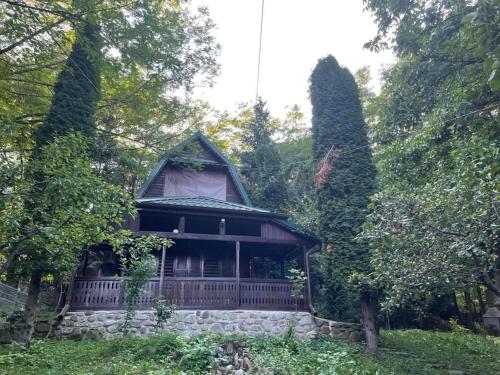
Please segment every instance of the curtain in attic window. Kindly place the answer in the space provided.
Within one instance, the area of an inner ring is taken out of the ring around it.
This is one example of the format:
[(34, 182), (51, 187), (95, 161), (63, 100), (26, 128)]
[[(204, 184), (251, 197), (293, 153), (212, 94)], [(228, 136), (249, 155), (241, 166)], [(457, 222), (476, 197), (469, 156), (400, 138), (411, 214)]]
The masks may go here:
[(212, 171), (202, 170), (202, 171), (178, 169), (169, 169), (165, 175), (164, 196), (202, 196), (226, 200), (226, 174), (222, 171)]

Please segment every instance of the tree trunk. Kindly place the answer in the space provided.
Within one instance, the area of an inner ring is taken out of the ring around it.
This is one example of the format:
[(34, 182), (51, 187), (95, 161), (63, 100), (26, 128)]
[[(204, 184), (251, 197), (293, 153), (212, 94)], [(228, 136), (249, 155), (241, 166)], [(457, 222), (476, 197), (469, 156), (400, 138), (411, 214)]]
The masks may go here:
[(476, 285), (475, 288), (476, 295), (479, 303), (479, 307), (481, 316), (485, 314), (486, 308), (481, 289), (479, 285)]
[(40, 292), (41, 282), (41, 273), (37, 271), (32, 274), (29, 286), (28, 294), (25, 306), (25, 313), (24, 315), (26, 328), (22, 335), (20, 335), (20, 341), (27, 345), (30, 343), (34, 330), (37, 305)]
[(465, 315), (465, 319), (466, 327), (469, 329), (474, 329), (473, 320), (474, 322), (475, 311), (472, 300), (469, 288), (464, 288), (463, 291), (464, 295), (465, 309), (466, 310)]
[(361, 292), (361, 303), (364, 329), (366, 342), (367, 344), (365, 352), (369, 355), (373, 355), (377, 354), (378, 350), (378, 337), (379, 339), (378, 330), (377, 314), (378, 304), (378, 298), (376, 293), (370, 292)]

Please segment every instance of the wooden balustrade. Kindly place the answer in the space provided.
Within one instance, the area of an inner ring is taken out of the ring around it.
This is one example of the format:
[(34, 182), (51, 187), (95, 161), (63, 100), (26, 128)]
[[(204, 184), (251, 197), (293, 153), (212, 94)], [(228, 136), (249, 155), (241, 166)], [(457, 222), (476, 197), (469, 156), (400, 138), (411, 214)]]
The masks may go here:
[[(295, 300), (292, 296), (292, 287), (288, 280), (240, 279), (239, 291), (235, 278), (164, 278), (162, 296), (170, 303), (174, 304), (180, 308), (234, 309), (239, 308), (281, 310), (292, 310), (296, 308), (300, 310), (305, 310), (307, 305), (305, 300)], [(109, 277), (105, 278), (79, 278), (75, 280), (71, 303), (71, 309), (76, 310), (87, 309), (92, 310), (123, 309), (125, 292), (121, 281), (117, 278)], [(159, 278), (152, 278), (144, 285), (144, 294), (136, 300), (137, 308), (149, 308), (153, 306), (160, 293), (159, 288)]]

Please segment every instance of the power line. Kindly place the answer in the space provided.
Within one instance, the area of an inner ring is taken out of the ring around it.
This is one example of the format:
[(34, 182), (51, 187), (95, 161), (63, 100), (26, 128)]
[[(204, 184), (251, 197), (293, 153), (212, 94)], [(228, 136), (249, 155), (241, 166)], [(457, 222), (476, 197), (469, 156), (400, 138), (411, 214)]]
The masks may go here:
[(259, 86), (260, 72), (261, 58), (262, 42), (263, 28), (264, 10), (264, 6), (265, 0), (262, 0), (261, 13), (260, 32), (259, 41), (258, 60), (257, 69), (256, 90), (256, 101), (257, 101), (259, 94)]

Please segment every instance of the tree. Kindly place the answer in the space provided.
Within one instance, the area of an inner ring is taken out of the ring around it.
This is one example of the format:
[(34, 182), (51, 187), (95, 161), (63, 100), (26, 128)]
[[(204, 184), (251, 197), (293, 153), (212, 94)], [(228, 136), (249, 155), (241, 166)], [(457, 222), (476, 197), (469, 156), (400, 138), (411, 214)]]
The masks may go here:
[(243, 141), (250, 150), (241, 154), (241, 173), (249, 189), (250, 196), (252, 201), (256, 206), (270, 209), (276, 211), (282, 210), (285, 206), (285, 202), (287, 194), (286, 183), (280, 165), (281, 159), (277, 149), (271, 138), (273, 131), (273, 126), (277, 123), (271, 120), (269, 113), (265, 107), (265, 103), (260, 98), (254, 107), (253, 116), (251, 120), (246, 127), (246, 131), (243, 137)]
[[(92, 166), (92, 161), (89, 157), (92, 142), (77, 133), (54, 138), (51, 143), (39, 147), (37, 159), (30, 161), (30, 170), (34, 176), (44, 176), (43, 181), (37, 178), (24, 178), (16, 181), (14, 193), (3, 189), (0, 204), (1, 225), (0, 230), (0, 253), (4, 260), (0, 271), (4, 272), (8, 266), (12, 268), (18, 273), (30, 279), (29, 295), (25, 310), (26, 336), (23, 341), (29, 342), (32, 332), (41, 280), (45, 276), (52, 275), (58, 277), (68, 276), (78, 266), (78, 255), (84, 247), (100, 243), (110, 238), (114, 232), (115, 226), (122, 224), (125, 217), (134, 213), (134, 208), (132, 202), (123, 189), (112, 185), (97, 176)], [(14, 161), (8, 165), (2, 164), (2, 187), (13, 185), (12, 181), (23, 168)]]
[(183, 95), (191, 90), (194, 80), (197, 84), (209, 82), (219, 69), (215, 59), (219, 48), (210, 32), (214, 26), (205, 7), (193, 11), (188, 1), (127, 1), (51, 0), (26, 4), (23, 0), (0, 1), (0, 13), (2, 20), (0, 27), (0, 114), (0, 152), (7, 157), (17, 156), (28, 157), (32, 149), (31, 136), (33, 130), (44, 122), (50, 107), (54, 84), (58, 74), (65, 64), (83, 19), (92, 19), (99, 28), (102, 56), (100, 70), (105, 79), (101, 83), (101, 93), (95, 116), (95, 127), (99, 139), (96, 143), (97, 171), (110, 182), (126, 186), (131, 194), (159, 155), (175, 143), (189, 125), (186, 121), (197, 108)]
[[(323, 263), (326, 281), (323, 290), (328, 315), (338, 319), (353, 319), (358, 297), (355, 290), (348, 284), (348, 277), (354, 273), (369, 273), (369, 247), (367, 242), (356, 240), (368, 213), (369, 196), (375, 191), (375, 170), (368, 141), (356, 84), (352, 75), (346, 68), (341, 67), (332, 55), (319, 60), (310, 78), (310, 94), (313, 110), (313, 152), (316, 163), (322, 167), (318, 173), (322, 174), (317, 191), (318, 208), (321, 214), (319, 218), (319, 232), (327, 245)], [(376, 320), (375, 311), (377, 304), (375, 293), (368, 289), (361, 292), (361, 301), (369, 352), (376, 352)]]
[[(376, 115), (372, 124), (371, 135), (377, 146), (375, 156), (379, 173), (380, 191), (373, 199), (373, 211), (363, 232), (373, 246), (372, 261), (377, 279), (385, 288), (384, 308), (389, 309), (404, 305), (412, 305), (430, 295), (441, 296), (457, 292), (467, 294), (481, 284), (500, 296), (500, 290), (492, 280), (498, 267), (499, 240), (498, 171), (499, 134), (498, 107), (500, 100), (498, 88), (498, 71), (493, 67), (498, 59), (498, 39), (499, 5), (496, 1), (411, 2), (403, 7), (401, 3), (374, 0), (365, 2), (368, 9), (374, 13), (379, 27), (378, 36), (369, 44), (373, 48), (392, 47), (399, 57), (396, 65), (385, 72), (382, 92), (371, 104)], [(387, 38), (389, 30), (394, 30), (395, 39), (392, 44)]]

